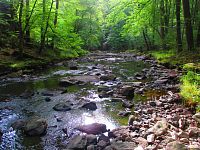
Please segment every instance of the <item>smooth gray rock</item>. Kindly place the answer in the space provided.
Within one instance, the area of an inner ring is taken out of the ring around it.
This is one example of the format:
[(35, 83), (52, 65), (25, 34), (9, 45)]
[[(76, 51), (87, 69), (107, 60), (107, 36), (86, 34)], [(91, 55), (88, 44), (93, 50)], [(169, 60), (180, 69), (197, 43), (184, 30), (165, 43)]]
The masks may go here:
[(25, 134), (29, 135), (30, 136), (39, 136), (45, 134), (48, 126), (47, 121), (45, 119), (37, 117), (36, 117), (34, 118), (33, 118), (27, 121), (25, 125), (24, 126), (24, 130)]

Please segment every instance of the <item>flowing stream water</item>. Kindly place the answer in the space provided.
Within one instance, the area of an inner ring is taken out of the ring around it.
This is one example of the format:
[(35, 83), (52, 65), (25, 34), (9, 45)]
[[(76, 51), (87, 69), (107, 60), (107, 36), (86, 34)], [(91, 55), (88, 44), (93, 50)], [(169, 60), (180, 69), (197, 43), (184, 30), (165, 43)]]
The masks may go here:
[[(128, 60), (119, 55), (113, 55), (98, 57), (93, 61), (83, 61), (85, 59), (80, 59), (81, 61), (77, 61), (79, 66), (77, 70), (69, 70), (69, 68), (59, 65), (50, 68), (38, 74), (16, 78), (6, 78), (0, 82), (0, 128), (3, 132), (2, 143), (1, 141), (0, 149), (5, 150), (40, 150), (44, 149), (49, 150), (64, 149), (71, 136), (78, 133), (74, 128), (79, 125), (88, 124), (96, 122), (106, 124), (108, 129), (113, 129), (119, 126), (127, 123), (127, 117), (121, 118), (116, 115), (121, 108), (121, 104), (117, 103), (112, 103), (109, 98), (99, 98), (97, 91), (97, 86), (103, 83), (97, 82), (93, 84), (71, 86), (67, 88), (67, 93), (62, 94), (63, 88), (59, 86), (59, 81), (61, 77), (87, 74), (88, 72), (92, 73), (94, 71), (90, 68), (96, 64), (105, 66), (111, 70), (118, 77), (116, 81), (104, 83), (111, 87), (123, 81), (133, 81), (134, 74), (149, 66), (149, 65), (141, 61), (132, 59)], [(20, 131), (13, 130), (11, 126), (16, 120), (23, 119), (27, 119), (33, 116), (39, 116), (45, 118), (48, 123), (48, 127), (46, 135), (39, 137), (29, 137), (25, 135)], [(96, 101), (98, 109), (94, 111), (91, 111), (83, 109), (75, 109), (65, 112), (58, 112), (51, 109), (59, 102), (67, 101), (69, 100), (75, 102), (82, 98), (88, 99), (91, 101)], [(50, 97), (51, 101), (45, 101), (46, 97)], [(67, 136), (63, 131), (63, 129), (67, 129)]]

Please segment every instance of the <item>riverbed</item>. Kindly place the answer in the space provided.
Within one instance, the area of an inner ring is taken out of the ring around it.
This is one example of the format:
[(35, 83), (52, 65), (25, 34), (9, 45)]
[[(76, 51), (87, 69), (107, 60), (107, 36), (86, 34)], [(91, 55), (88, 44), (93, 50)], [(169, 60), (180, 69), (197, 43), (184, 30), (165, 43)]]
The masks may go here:
[[(106, 54), (91, 54), (90, 56), (72, 60), (71, 63), (75, 62), (78, 67), (76, 70), (71, 70), (67, 64), (69, 62), (61, 62), (39, 73), (30, 75), (23, 75), (19, 77), (8, 77), (2, 80), (0, 84), (0, 127), (3, 132), (2, 142), (0, 146), (1, 149), (9, 150), (20, 149), (32, 149), (36, 150), (43, 149), (61, 149), (66, 147), (67, 143), (72, 136), (79, 133), (73, 127), (80, 125), (94, 123), (94, 122), (106, 124), (108, 129), (113, 129), (122, 125), (127, 125), (128, 117), (120, 117), (117, 115), (120, 110), (124, 110), (119, 102), (112, 102), (110, 96), (106, 97), (100, 98), (98, 94), (98, 88), (100, 85), (107, 86), (114, 88), (123, 82), (129, 82), (138, 81), (133, 77), (145, 68), (149, 68), (149, 63), (144, 62), (132, 54), (115, 54), (110, 53)], [(31, 137), (27, 136), (21, 131), (14, 130), (11, 126), (14, 122), (20, 119), (28, 119), (34, 116), (38, 116), (46, 119), (48, 123), (48, 127), (46, 135), (39, 137)], [(59, 86), (59, 82), (62, 77), (101, 74), (105, 74), (105, 72), (110, 72), (116, 76), (116, 80), (107, 82), (100, 81), (83, 85), (75, 85), (64, 88)], [(94, 101), (97, 105), (97, 110), (93, 111), (76, 108), (67, 112), (57, 112), (52, 109), (58, 102), (72, 101), (77, 102), (81, 99), (86, 99), (90, 101)], [(152, 94), (149, 97), (158, 95), (159, 91)], [(63, 129), (67, 129), (67, 134), (63, 132)], [(45, 101), (48, 97), (51, 101)], [(67, 89), (66, 93), (62, 92)], [(143, 82), (149, 79), (146, 79), (141, 82)], [(143, 99), (146, 99), (145, 95)]]

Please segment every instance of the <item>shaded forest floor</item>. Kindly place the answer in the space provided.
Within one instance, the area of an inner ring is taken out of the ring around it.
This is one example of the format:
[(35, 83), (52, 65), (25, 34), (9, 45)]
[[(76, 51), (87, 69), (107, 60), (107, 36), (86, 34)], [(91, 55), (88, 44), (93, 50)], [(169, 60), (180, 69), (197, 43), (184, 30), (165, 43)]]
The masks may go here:
[(26, 47), (24, 50), (23, 55), (20, 54), (20, 52), (13, 49), (8, 48), (0, 50), (0, 76), (11, 74), (9, 75), (13, 76), (17, 76), (23, 74), (31, 73), (34, 71), (40, 70), (47, 66), (51, 66), (52, 65), (56, 62), (58, 62), (64, 59), (68, 59), (77, 56), (61, 56), (60, 52), (57, 50), (48, 50), (42, 53), (43, 54), (38, 54), (35, 48)]

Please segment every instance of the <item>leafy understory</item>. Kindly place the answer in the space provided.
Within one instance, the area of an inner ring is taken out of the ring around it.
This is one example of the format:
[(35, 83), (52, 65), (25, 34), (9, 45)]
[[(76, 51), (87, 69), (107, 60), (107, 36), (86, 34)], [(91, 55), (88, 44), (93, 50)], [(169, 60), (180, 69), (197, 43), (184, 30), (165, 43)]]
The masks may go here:
[(197, 110), (200, 110), (200, 74), (196, 73), (192, 71), (189, 71), (186, 75), (182, 76), (181, 81), (182, 81), (181, 90), (181, 94), (185, 100), (186, 102), (187, 103), (193, 105), (197, 105)]

